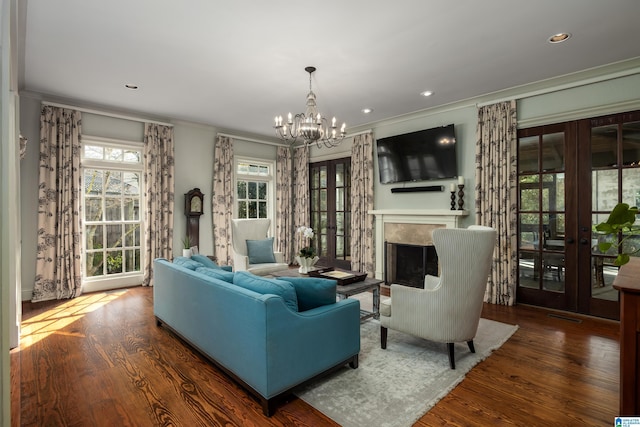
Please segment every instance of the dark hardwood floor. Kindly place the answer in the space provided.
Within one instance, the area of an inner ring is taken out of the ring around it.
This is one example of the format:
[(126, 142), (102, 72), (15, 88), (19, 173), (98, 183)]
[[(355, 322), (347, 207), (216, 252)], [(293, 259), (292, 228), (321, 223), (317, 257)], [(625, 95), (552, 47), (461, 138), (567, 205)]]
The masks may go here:
[[(156, 326), (152, 306), (152, 288), (137, 288), (84, 295), (73, 300), (23, 305), (22, 339), (20, 348), (12, 351), (12, 424), (16, 426), (331, 426), (337, 425), (301, 400), (293, 397), (279, 406), (271, 418), (264, 417), (259, 404), (241, 388), (166, 329)], [(509, 307), (484, 305), (483, 317), (521, 326), (508, 342), (472, 370), (464, 381), (415, 424), (419, 426), (453, 425), (458, 426), (512, 425), (519, 426), (609, 426), (618, 410), (619, 368), (618, 322), (567, 314), (578, 322), (550, 316), (553, 312), (525, 306)]]

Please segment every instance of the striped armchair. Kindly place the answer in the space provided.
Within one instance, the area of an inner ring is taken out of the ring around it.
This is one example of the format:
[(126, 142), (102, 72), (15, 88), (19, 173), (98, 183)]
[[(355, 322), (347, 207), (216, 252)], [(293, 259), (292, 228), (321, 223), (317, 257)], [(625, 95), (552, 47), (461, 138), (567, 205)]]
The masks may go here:
[(454, 342), (467, 342), (471, 352), (475, 352), (473, 344), (480, 318), (485, 290), (492, 261), (496, 238), (496, 232), (493, 228), (481, 226), (471, 226), (467, 229), (449, 228), (439, 228), (433, 231), (433, 241), (437, 252), (440, 269), (440, 277), (425, 276), (424, 289), (413, 288), (395, 284), (391, 284), (391, 299), (381, 303), (380, 312), (381, 334), (381, 347), (386, 350), (387, 329), (392, 329), (433, 341), (447, 343), (451, 368), (455, 370)]

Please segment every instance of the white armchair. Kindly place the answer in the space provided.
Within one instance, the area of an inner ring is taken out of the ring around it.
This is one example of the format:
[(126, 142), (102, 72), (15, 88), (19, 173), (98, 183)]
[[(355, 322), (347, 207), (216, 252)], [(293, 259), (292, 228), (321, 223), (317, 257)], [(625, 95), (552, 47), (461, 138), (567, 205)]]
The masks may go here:
[(492, 261), (496, 238), (496, 232), (493, 228), (480, 226), (471, 226), (467, 229), (447, 228), (439, 228), (433, 231), (433, 241), (437, 252), (440, 269), (440, 277), (425, 276), (424, 289), (413, 288), (395, 284), (391, 284), (391, 299), (381, 303), (380, 312), (381, 334), (381, 348), (386, 349), (388, 328), (433, 341), (447, 343), (451, 368), (455, 370), (454, 343), (466, 341), (471, 352), (475, 352), (473, 344), (482, 310), (484, 294)]
[[(258, 242), (266, 240), (270, 224), (270, 219), (232, 219), (232, 247), (233, 253), (234, 271), (248, 271), (257, 275), (266, 275), (279, 270), (287, 269), (288, 265), (284, 260), (283, 253), (273, 251), (273, 244), (271, 244), (269, 249), (273, 256), (273, 262), (251, 262), (250, 255), (247, 245), (247, 240)], [(253, 258), (256, 258), (255, 253)]]

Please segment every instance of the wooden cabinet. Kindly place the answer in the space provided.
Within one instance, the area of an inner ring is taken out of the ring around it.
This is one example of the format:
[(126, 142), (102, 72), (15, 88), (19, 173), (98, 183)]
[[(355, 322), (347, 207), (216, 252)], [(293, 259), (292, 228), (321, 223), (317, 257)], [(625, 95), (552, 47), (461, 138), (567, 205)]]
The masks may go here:
[(620, 416), (631, 416), (640, 414), (640, 293), (640, 258), (632, 258), (629, 263), (621, 267), (613, 285), (620, 293)]

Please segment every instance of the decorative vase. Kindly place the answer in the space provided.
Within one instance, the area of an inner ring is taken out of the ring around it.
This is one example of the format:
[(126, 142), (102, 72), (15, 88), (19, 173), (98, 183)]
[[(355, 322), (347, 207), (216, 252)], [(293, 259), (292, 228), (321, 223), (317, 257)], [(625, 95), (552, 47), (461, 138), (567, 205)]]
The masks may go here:
[(309, 271), (313, 269), (313, 267), (319, 259), (317, 256), (313, 258), (304, 257), (296, 256), (295, 258), (299, 266), (298, 272), (301, 274), (308, 274)]
[(183, 249), (182, 254), (183, 258), (184, 257), (190, 258), (192, 255), (192, 250), (190, 249)]

